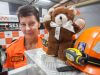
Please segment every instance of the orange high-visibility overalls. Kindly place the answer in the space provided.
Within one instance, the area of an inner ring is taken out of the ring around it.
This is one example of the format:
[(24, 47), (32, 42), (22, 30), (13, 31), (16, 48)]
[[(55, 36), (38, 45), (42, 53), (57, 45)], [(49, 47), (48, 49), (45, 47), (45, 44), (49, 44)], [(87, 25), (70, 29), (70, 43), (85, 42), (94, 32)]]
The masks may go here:
[[(13, 69), (21, 67), (25, 65), (26, 65), (26, 59), (24, 55), (24, 51), (26, 50), (24, 44), (24, 37), (20, 37), (19, 39), (14, 42), (8, 47), (6, 51), (7, 53), (7, 57), (6, 61), (4, 65), (4, 68), (15, 68)], [(38, 37), (38, 41), (36, 49), (37, 48), (42, 48), (42, 42), (41, 37)]]

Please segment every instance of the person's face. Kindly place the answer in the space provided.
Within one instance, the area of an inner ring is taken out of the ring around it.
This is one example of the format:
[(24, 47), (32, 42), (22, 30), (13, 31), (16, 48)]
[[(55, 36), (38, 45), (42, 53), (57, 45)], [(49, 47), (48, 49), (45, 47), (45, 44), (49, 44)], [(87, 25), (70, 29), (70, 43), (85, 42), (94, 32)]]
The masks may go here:
[(39, 23), (34, 15), (30, 16), (22, 17), (19, 18), (20, 22), (21, 30), (24, 34), (27, 38), (28, 37), (37, 36), (38, 34), (38, 28), (40, 27), (40, 23)]

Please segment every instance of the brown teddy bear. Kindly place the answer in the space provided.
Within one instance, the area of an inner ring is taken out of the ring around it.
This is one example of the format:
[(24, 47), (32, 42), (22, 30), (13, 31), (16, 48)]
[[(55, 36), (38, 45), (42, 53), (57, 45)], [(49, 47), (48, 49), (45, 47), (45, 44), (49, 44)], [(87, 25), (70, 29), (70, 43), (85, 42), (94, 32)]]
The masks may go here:
[(64, 50), (68, 48), (71, 48), (73, 42), (72, 37), (73, 35), (81, 31), (79, 30), (82, 30), (82, 27), (83, 29), (85, 24), (84, 21), (82, 23), (81, 19), (77, 19), (74, 23), (74, 18), (77, 13), (76, 9), (73, 7), (72, 6), (70, 7), (60, 6), (62, 7), (52, 8), (48, 11), (48, 14), (44, 16), (44, 25), (46, 29), (47, 29), (49, 33), (48, 42), (48, 49), (46, 53), (50, 55), (52, 55), (58, 57), (63, 60), (67, 60), (66, 59), (64, 56)]

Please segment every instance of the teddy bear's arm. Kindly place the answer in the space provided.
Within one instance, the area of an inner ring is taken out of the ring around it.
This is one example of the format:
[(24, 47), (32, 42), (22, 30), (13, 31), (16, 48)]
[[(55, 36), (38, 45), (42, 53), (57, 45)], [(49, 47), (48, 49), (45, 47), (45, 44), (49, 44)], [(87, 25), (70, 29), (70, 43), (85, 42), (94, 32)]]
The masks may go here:
[(81, 31), (85, 26), (86, 22), (85, 24), (85, 20), (81, 19), (77, 19), (74, 23), (73, 25), (74, 27), (75, 32), (77, 33)]
[(45, 23), (44, 21), (44, 26), (49, 32), (51, 30), (50, 23), (52, 21), (47, 21)]
[(76, 33), (80, 32), (82, 29), (80, 28), (81, 27), (75, 24), (73, 24), (75, 32)]

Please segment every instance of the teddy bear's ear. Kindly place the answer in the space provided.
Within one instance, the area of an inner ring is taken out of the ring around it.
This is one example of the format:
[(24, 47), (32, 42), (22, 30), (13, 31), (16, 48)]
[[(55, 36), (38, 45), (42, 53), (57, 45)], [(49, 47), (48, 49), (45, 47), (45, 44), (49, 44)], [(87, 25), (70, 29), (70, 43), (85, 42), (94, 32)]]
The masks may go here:
[(47, 14), (49, 15), (45, 15), (43, 18), (43, 22), (50, 21), (51, 19), (51, 15)]
[(48, 14), (43, 17), (43, 22), (50, 21), (51, 19), (52, 12), (54, 11), (54, 8), (50, 8), (48, 11)]
[(79, 15), (80, 14), (79, 10), (77, 10), (75, 6), (68, 6), (66, 7), (70, 10), (73, 10), (73, 14), (75, 15)]
[(48, 15), (49, 13), (51, 15), (54, 10), (54, 8), (50, 8), (48, 11)]
[(71, 6), (71, 5), (66, 7), (70, 10), (74, 10), (75, 8), (75, 6)]

